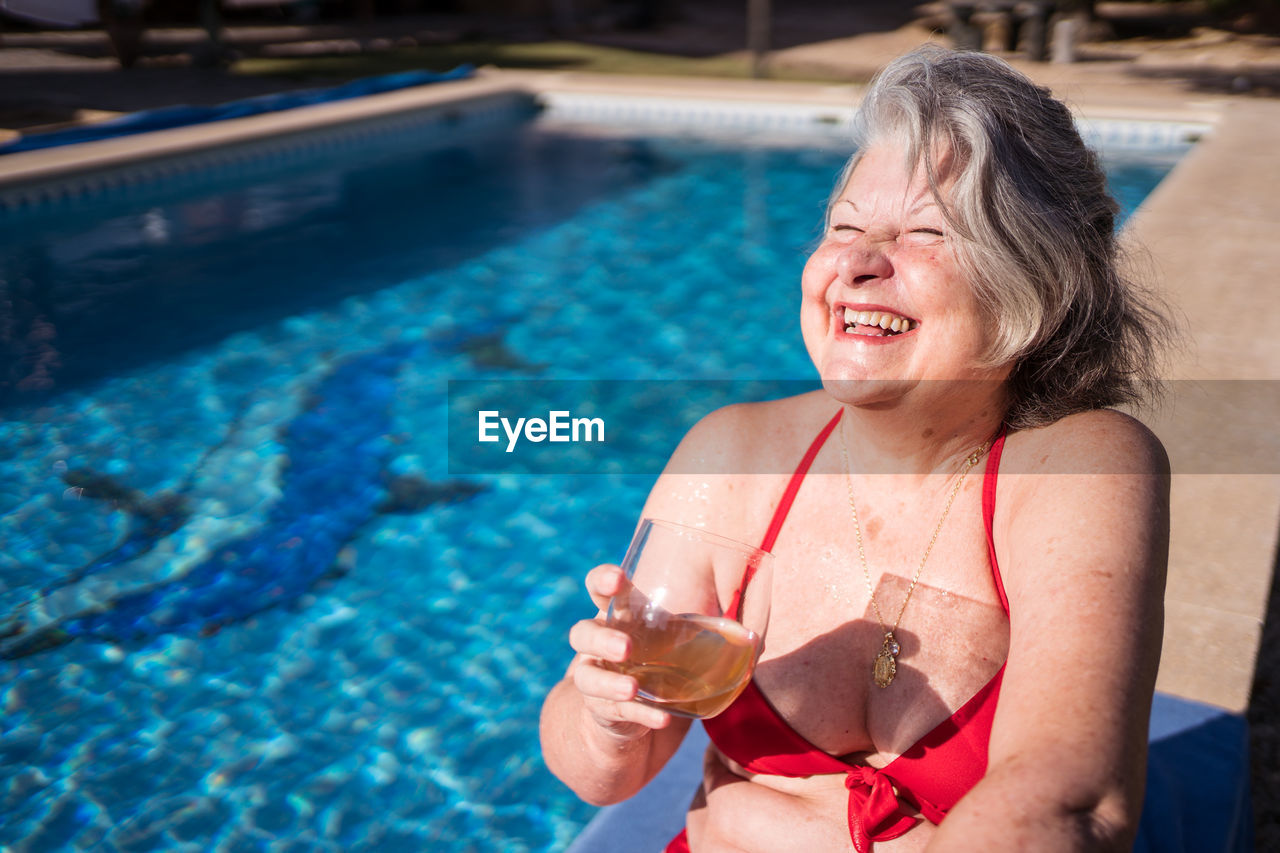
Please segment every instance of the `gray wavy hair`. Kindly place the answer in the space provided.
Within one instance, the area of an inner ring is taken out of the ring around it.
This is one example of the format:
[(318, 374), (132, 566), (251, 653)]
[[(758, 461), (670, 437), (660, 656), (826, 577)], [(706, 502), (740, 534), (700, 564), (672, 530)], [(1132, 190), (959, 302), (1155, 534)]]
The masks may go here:
[[(1110, 195), (1096, 154), (1085, 145), (1066, 106), (1003, 61), (990, 55), (925, 46), (892, 61), (874, 79), (854, 120), (855, 153), (845, 167), (836, 191), (840, 193), (864, 151), (877, 142), (905, 145), (909, 165), (921, 164), (954, 238), (959, 261), (995, 331), (984, 360), (991, 366), (1013, 362), (1006, 425), (1016, 429), (1047, 425), (1071, 413), (1108, 406), (1140, 404), (1158, 395), (1157, 367), (1160, 351), (1173, 340), (1173, 327), (1160, 301), (1123, 273), (1115, 229), (1118, 206)], [(954, 180), (946, 202), (939, 193), (938, 160), (949, 151), (953, 157), (949, 174)]]

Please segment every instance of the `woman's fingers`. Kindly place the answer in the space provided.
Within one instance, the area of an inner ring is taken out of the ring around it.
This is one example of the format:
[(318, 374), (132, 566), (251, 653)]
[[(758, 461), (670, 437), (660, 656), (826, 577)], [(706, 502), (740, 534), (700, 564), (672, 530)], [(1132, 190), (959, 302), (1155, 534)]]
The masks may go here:
[(647, 730), (659, 730), (667, 727), (672, 721), (672, 716), (666, 712), (635, 702), (617, 703), (614, 708), (622, 724), (632, 724), (642, 727)]
[(637, 737), (645, 733), (642, 729), (662, 729), (671, 723), (671, 714), (634, 701), (639, 685), (634, 677), (602, 667), (601, 662), (622, 662), (628, 658), (630, 639), (623, 632), (609, 628), (597, 620), (582, 620), (570, 629), (570, 643), (579, 654), (572, 670), (572, 678), (575, 688), (583, 695), (587, 710), (600, 725), (626, 737)]
[(606, 626), (603, 619), (613, 597), (626, 591), (629, 583), (619, 566), (605, 564), (595, 567), (586, 575), (585, 586), (601, 615), (593, 619), (580, 620), (569, 631), (570, 646), (580, 655), (573, 668), (572, 679), (577, 690), (583, 695), (586, 709), (599, 725), (622, 737), (640, 737), (649, 729), (663, 729), (672, 722), (671, 714), (634, 701), (637, 691), (637, 683), (634, 677), (603, 668), (598, 664), (605, 662), (621, 663), (627, 660), (630, 653), (631, 639), (625, 632)]
[(602, 614), (607, 610), (611, 598), (626, 587), (627, 583), (625, 575), (618, 566), (607, 564), (594, 567), (586, 576), (585, 584), (594, 604)]
[[(670, 714), (635, 701), (624, 701), (593, 696), (584, 692), (584, 708), (600, 726), (624, 738), (634, 738), (643, 736), (650, 730), (665, 729), (673, 720)], [(591, 666), (579, 667), (580, 671), (589, 671), (598, 668)]]
[(622, 662), (626, 660), (630, 651), (630, 637), (618, 629), (608, 627), (597, 619), (580, 620), (570, 629), (569, 640), (571, 647), (580, 654), (612, 662)]
[(637, 691), (637, 683), (633, 677), (619, 673), (606, 670), (588, 661), (580, 661), (573, 674), (574, 684), (584, 695), (607, 701), (625, 702), (634, 698)]
[(581, 659), (574, 669), (573, 680), (576, 688), (583, 694), (586, 708), (598, 724), (626, 737), (637, 737), (643, 735), (646, 729), (663, 729), (672, 722), (671, 714), (633, 701), (637, 692), (637, 683), (633, 677), (603, 669), (586, 659)]

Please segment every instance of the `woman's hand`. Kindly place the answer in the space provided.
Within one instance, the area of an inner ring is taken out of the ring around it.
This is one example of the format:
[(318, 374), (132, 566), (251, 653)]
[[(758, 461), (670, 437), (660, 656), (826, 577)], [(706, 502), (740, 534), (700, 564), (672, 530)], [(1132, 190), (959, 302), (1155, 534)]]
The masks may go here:
[(600, 662), (624, 662), (630, 651), (630, 639), (624, 632), (608, 627), (603, 619), (611, 598), (628, 584), (624, 574), (617, 566), (605, 565), (592, 569), (587, 576), (586, 587), (599, 613), (595, 618), (578, 622), (570, 631), (570, 644), (577, 653), (564, 678), (553, 688), (543, 706), (539, 732), (545, 759), (550, 770), (587, 802), (603, 806), (629, 797), (646, 784), (674, 753), (688, 728), (688, 721), (634, 701), (638, 689), (635, 678), (603, 668)]
[(578, 653), (572, 668), (572, 682), (583, 698), (583, 706), (593, 723), (622, 741), (642, 737), (650, 731), (666, 728), (673, 721), (670, 714), (634, 701), (639, 685), (634, 677), (602, 668), (599, 664), (603, 661), (618, 663), (625, 661), (630, 653), (631, 638), (622, 631), (607, 626), (603, 618), (614, 595), (625, 589), (628, 582), (620, 567), (603, 564), (591, 570), (586, 577), (586, 587), (599, 612), (595, 618), (580, 621), (571, 628), (569, 638), (571, 647)]

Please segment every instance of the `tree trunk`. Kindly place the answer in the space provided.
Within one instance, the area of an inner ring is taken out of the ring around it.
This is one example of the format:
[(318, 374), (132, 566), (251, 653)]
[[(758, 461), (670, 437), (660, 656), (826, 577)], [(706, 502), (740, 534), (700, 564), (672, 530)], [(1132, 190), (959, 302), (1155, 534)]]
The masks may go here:
[(132, 67), (141, 54), (144, 29), (142, 14), (142, 2), (124, 3), (115, 0), (97, 0), (97, 9), (100, 22), (109, 40), (122, 68), (127, 69)]
[(225, 46), (223, 42), (223, 31), (221, 13), (221, 0), (200, 0), (199, 11), (200, 25), (206, 32), (208, 36), (208, 41), (204, 49), (196, 51), (193, 58), (197, 65), (207, 67), (216, 67), (222, 64), (226, 54)]
[(758, 78), (766, 77), (768, 73), (767, 64), (771, 38), (771, 0), (748, 0), (747, 8), (748, 26), (748, 47), (751, 54), (752, 76)]

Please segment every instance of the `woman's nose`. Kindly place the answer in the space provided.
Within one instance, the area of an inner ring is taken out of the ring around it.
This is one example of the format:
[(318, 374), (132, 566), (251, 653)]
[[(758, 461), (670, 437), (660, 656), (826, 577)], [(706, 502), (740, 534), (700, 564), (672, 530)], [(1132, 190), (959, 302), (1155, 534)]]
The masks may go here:
[(845, 248), (837, 259), (837, 273), (840, 280), (847, 285), (856, 286), (868, 284), (877, 280), (891, 277), (893, 273), (893, 266), (882, 241), (874, 239), (868, 234), (863, 234), (861, 238)]

